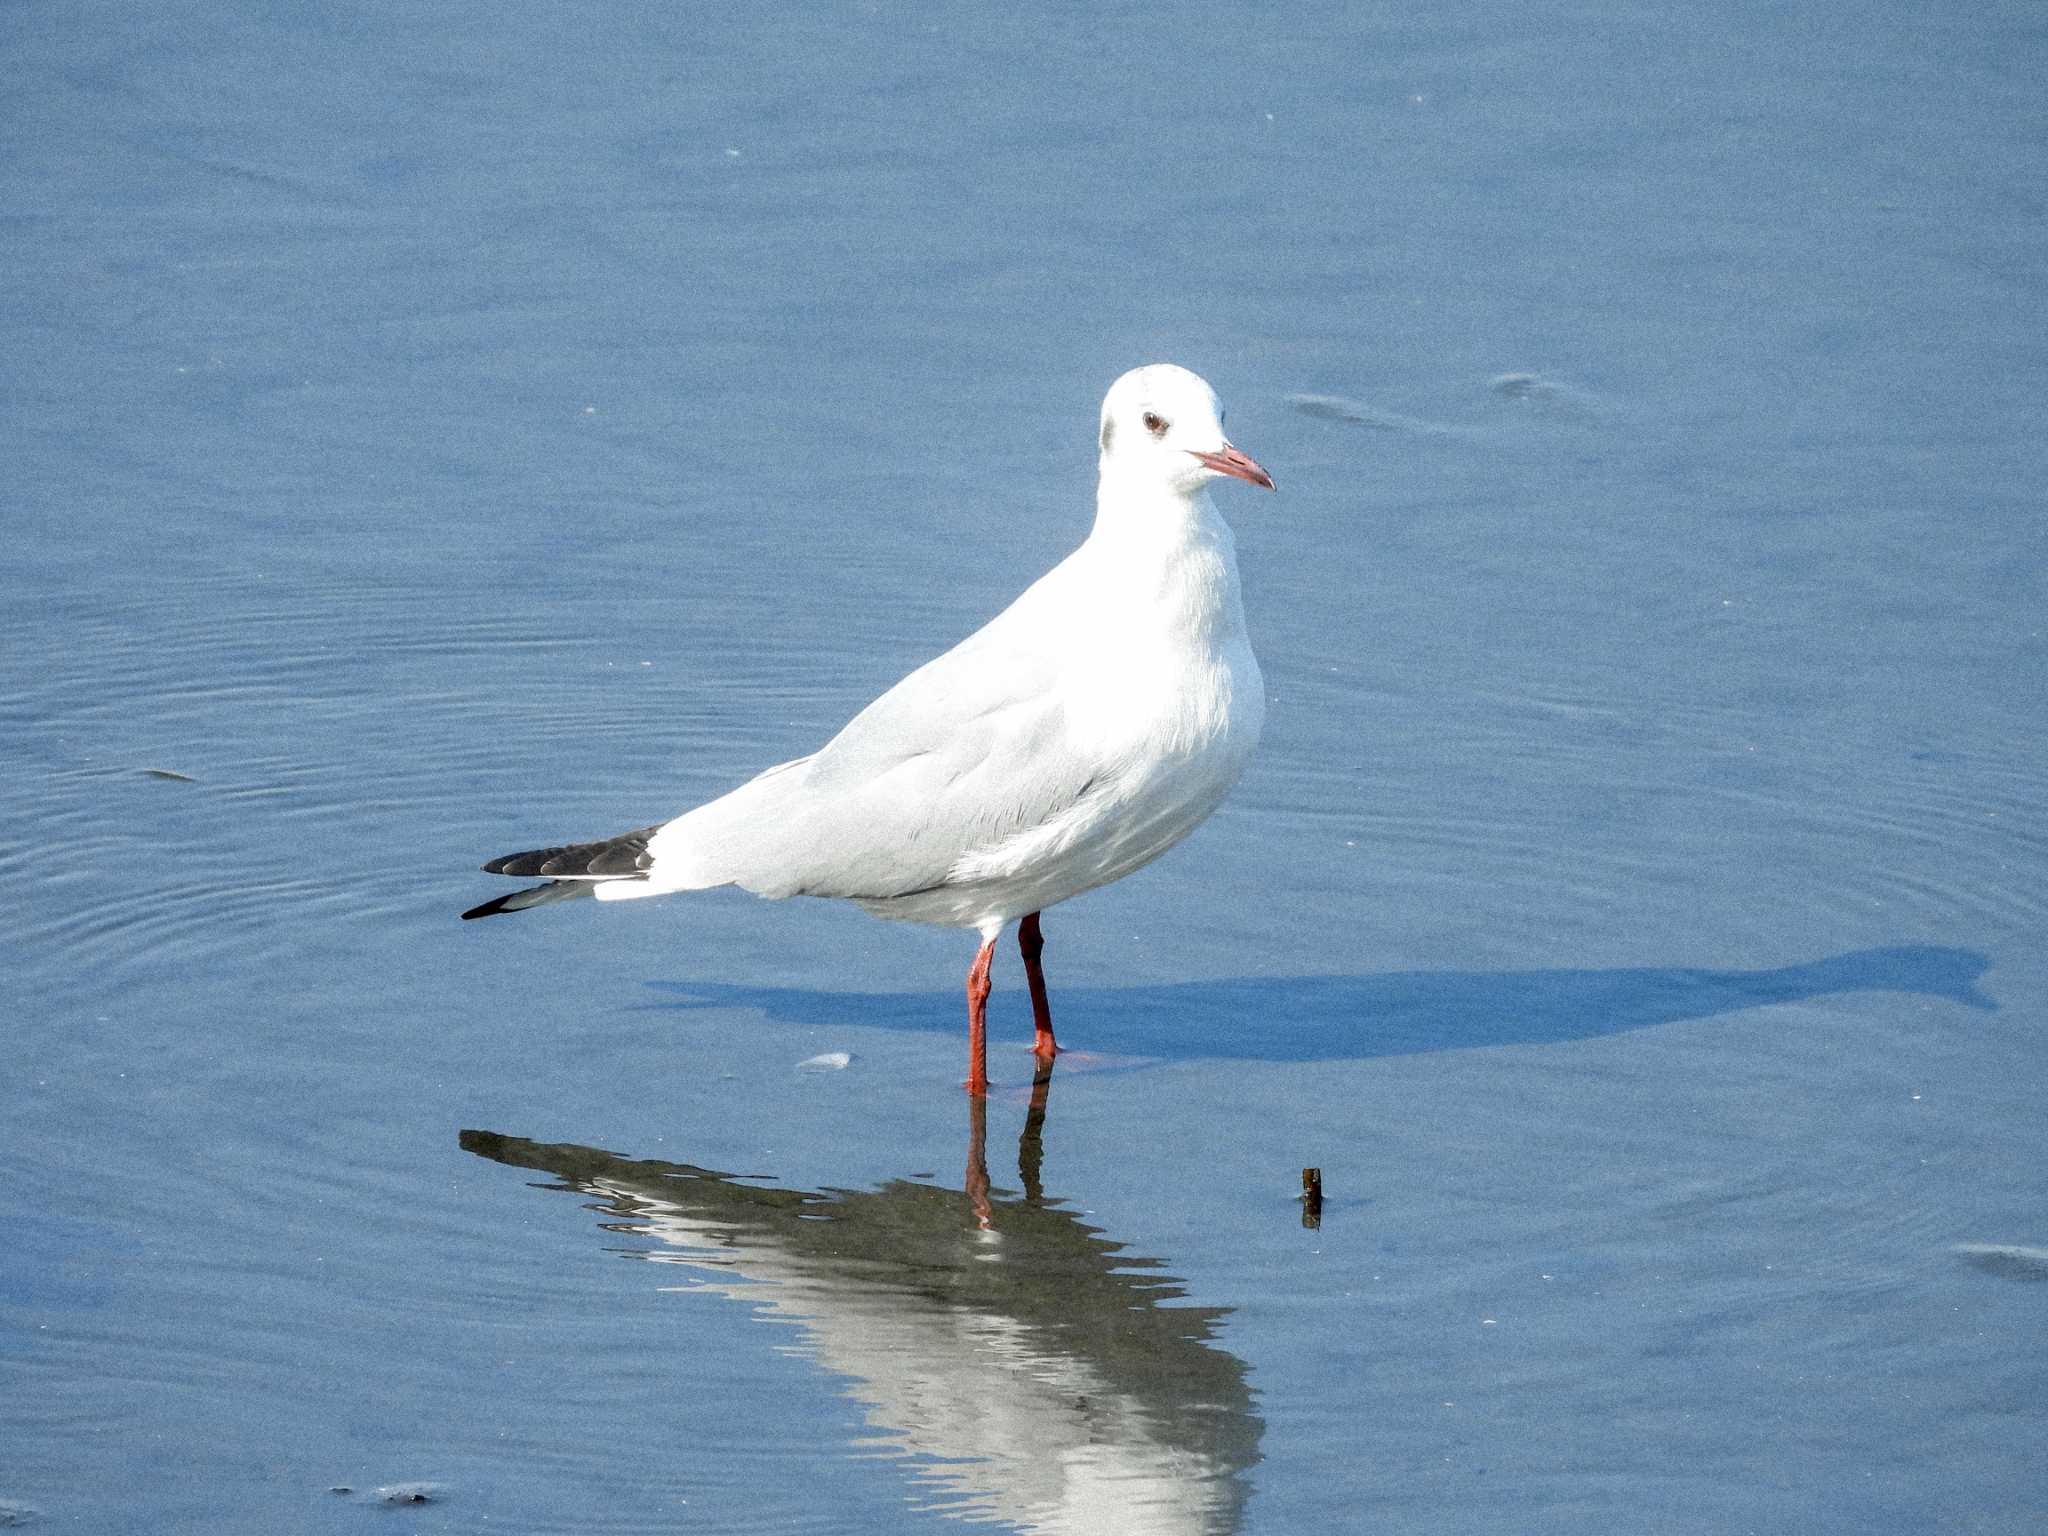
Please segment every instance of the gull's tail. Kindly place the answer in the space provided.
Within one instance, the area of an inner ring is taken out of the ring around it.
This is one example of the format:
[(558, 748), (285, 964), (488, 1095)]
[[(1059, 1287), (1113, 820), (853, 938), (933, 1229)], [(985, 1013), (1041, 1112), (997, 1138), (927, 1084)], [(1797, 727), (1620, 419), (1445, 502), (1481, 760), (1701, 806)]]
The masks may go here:
[(510, 893), (463, 912), (465, 920), (518, 911), (558, 901), (596, 894), (598, 886), (615, 882), (645, 883), (653, 860), (647, 845), (658, 824), (602, 840), (520, 852), (495, 859), (481, 867), (487, 873), (519, 877), (546, 877), (546, 883)]

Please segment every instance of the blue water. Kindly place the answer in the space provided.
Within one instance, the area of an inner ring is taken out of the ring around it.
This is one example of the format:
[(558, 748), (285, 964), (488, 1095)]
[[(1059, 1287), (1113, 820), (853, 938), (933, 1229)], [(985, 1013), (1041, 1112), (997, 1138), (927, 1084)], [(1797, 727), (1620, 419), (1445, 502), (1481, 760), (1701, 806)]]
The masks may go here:
[[(963, 12), (17, 4), (0, 13), (0, 862), (9, 963), (0, 970), (0, 1521), (59, 1531), (1044, 1531), (2026, 1531), (2048, 1520), (2048, 1115), (2044, 1071), (2048, 665), (2048, 32), (2034, 6), (1226, 8)], [(1281, 494), (1224, 487), (1270, 697), (1266, 742), (1231, 802), (1168, 860), (1045, 919), (1064, 1059), (1034, 1095), (1020, 976), (1002, 955), (985, 1123), (959, 1093), (966, 937), (724, 894), (460, 925), (492, 854), (652, 822), (816, 744), (878, 690), (985, 619), (1087, 531), (1099, 396), (1125, 367), (1167, 358), (1203, 372)], [(1297, 1201), (1303, 1167), (1322, 1170), (1320, 1226)]]

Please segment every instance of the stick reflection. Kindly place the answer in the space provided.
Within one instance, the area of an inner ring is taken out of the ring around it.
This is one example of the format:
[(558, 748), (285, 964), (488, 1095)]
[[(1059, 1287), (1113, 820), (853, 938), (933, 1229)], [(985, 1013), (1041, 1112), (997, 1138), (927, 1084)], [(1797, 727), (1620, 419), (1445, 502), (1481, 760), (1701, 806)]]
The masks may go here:
[(1134, 1258), (1045, 1195), (1041, 1180), (1052, 1065), (1044, 1063), (1035, 1079), (1017, 1154), (1020, 1195), (992, 1186), (986, 1155), (986, 1100), (972, 1096), (964, 1191), (897, 1179), (873, 1191), (796, 1191), (684, 1164), (624, 1158), (602, 1150), (464, 1130), (461, 1145), (496, 1162), (547, 1172), (563, 1190), (601, 1200), (606, 1233), (628, 1230), (659, 1243), (641, 1257), (695, 1269), (699, 1288), (744, 1301), (803, 1330), (810, 1359), (844, 1380), (882, 1444), (909, 1458), (926, 1507), (967, 1522), (1002, 1521), (1029, 1532), (1224, 1533), (1238, 1531), (1263, 1424), (1253, 1412), (1244, 1364), (1214, 1342), (1225, 1309), (1166, 1305), (1185, 1293), (1152, 1259)]

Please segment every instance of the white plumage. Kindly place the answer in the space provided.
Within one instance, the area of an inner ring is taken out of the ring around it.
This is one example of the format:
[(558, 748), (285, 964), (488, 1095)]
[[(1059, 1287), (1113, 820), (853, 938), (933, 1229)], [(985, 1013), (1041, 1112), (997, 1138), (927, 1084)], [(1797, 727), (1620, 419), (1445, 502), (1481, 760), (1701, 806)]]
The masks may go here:
[[(1103, 402), (1097, 519), (1087, 540), (976, 634), (901, 680), (813, 755), (773, 767), (730, 793), (659, 826), (614, 839), (508, 856), (484, 867), (494, 873), (549, 876), (551, 884), (501, 898), (464, 915), (484, 916), (585, 892), (609, 901), (732, 884), (772, 899), (800, 895), (851, 899), (878, 916), (975, 928), (984, 941), (976, 963), (984, 999), (992, 944), (1006, 923), (1029, 918), (1025, 949), (1045, 1055), (1055, 1049), (1036, 963), (1037, 912), (1129, 873), (1171, 848), (1213, 811), (1239, 777), (1264, 720), (1262, 681), (1245, 629), (1232, 536), (1205, 487), (1225, 474), (1270, 487), (1270, 477), (1225, 440), (1216, 395), (1192, 372), (1156, 364), (1120, 377)], [(979, 1039), (975, 973), (970, 973), (970, 1013)]]

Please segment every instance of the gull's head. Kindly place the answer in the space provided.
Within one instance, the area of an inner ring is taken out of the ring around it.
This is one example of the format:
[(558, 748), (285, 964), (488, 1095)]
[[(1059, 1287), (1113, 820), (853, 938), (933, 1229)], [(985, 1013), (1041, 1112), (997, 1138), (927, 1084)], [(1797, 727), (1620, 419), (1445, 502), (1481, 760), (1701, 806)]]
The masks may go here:
[(1230, 444), (1223, 431), (1223, 411), (1213, 389), (1195, 373), (1171, 364), (1153, 364), (1130, 371), (1118, 379), (1105, 397), (1101, 420), (1101, 468), (1103, 477), (1154, 485), (1187, 496), (1217, 477), (1231, 476), (1271, 489), (1274, 483), (1265, 470)]

